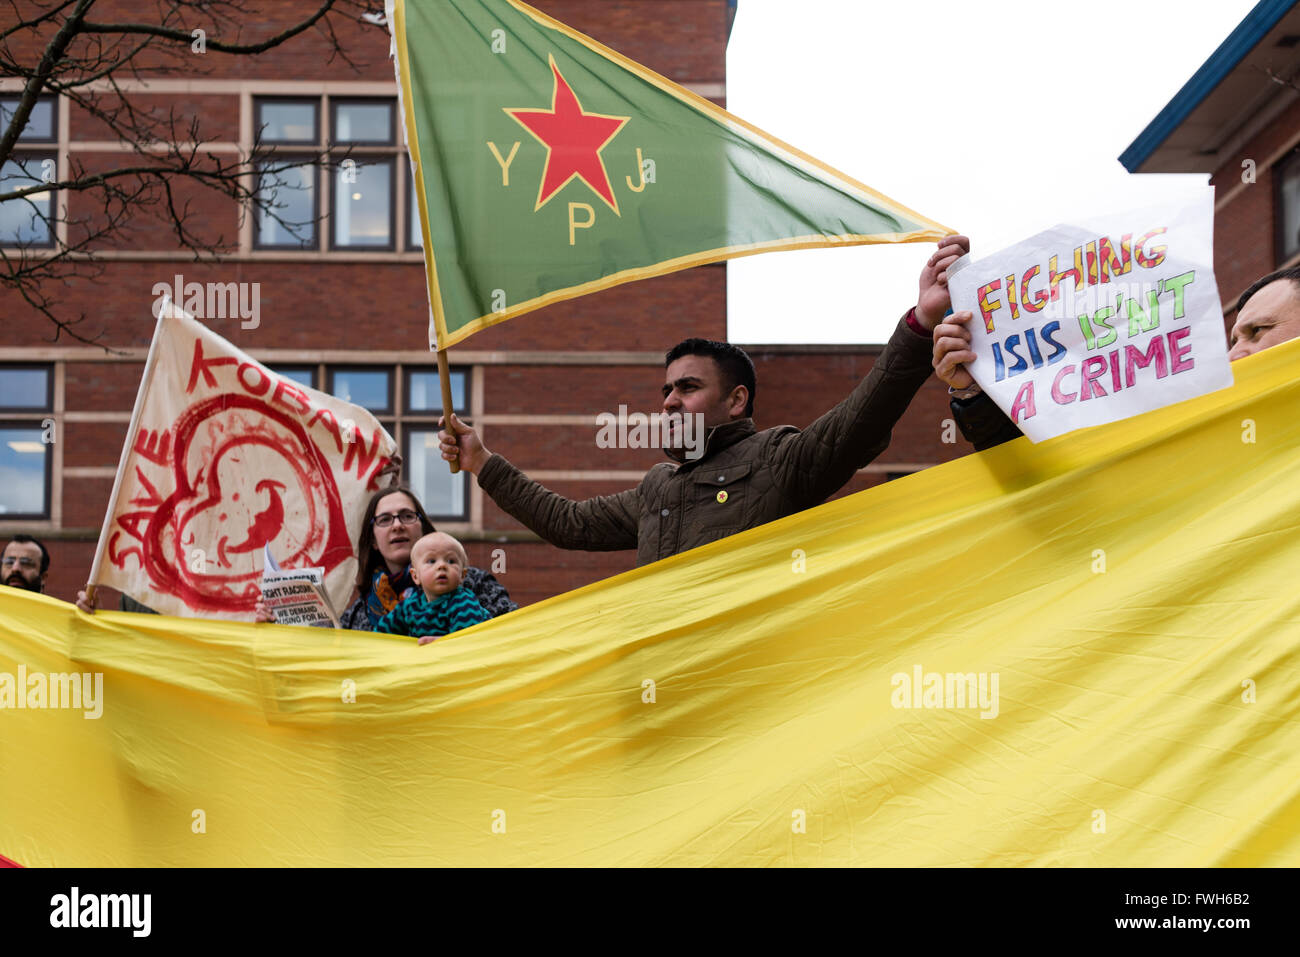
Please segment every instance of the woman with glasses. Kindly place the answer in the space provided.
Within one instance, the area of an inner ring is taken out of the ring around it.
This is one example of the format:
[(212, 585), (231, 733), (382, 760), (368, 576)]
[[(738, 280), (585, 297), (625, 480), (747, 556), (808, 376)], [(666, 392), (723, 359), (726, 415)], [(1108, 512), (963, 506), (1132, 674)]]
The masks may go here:
[[(410, 487), (403, 484), (381, 489), (371, 497), (365, 513), (358, 543), (358, 597), (340, 617), (341, 628), (360, 631), (373, 631), (377, 622), (400, 601), (414, 585), (410, 575), (410, 554), (412, 545), (420, 538), (436, 530)], [(509, 598), (507, 591), (491, 573), (476, 567), (466, 567), (463, 584), (473, 592), (490, 616), (496, 617), (519, 607)], [(273, 621), (264, 605), (259, 602), (256, 621)]]
[[(414, 585), (410, 577), (410, 550), (416, 540), (436, 530), (411, 489), (405, 485), (397, 485), (379, 491), (371, 498), (366, 511), (358, 544), (358, 598), (340, 618), (341, 627), (354, 630), (372, 631), (380, 618), (394, 607)], [(473, 592), (489, 615), (496, 617), (517, 608), (505, 589), (491, 573), (476, 567), (466, 567), (463, 584)]]

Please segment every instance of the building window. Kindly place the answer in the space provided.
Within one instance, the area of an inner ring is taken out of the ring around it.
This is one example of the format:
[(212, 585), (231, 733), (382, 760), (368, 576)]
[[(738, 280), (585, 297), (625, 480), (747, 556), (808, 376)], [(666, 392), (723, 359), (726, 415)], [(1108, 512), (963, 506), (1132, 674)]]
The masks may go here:
[[(274, 153), (263, 158), (259, 186), (278, 206), (273, 215), (259, 212), (254, 247), (261, 249), (303, 249), (344, 251), (412, 251), (420, 249), (418, 216), (412, 229), (410, 176), (399, 176), (399, 166), (408, 167), (399, 138), (395, 98), (326, 97), (311, 98), (258, 98), (254, 102), (260, 145), (276, 148)], [(328, 183), (317, 158), (329, 154), (331, 161)], [(317, 151), (313, 158), (293, 151), (309, 145)], [(319, 230), (311, 223), (322, 218), (330, 222)]]
[(316, 366), (297, 366), (286, 365), (270, 367), (275, 373), (295, 383), (309, 388), (316, 389), (317, 370)]
[(390, 250), (394, 249), (393, 219), (393, 158), (378, 160), (360, 160), (350, 176), (340, 175), (336, 177), (332, 216), (334, 224), (332, 248), (365, 247)]
[(314, 99), (257, 100), (255, 104), (257, 137), (262, 144), (318, 145), (320, 138), (318, 128), (319, 101)]
[[(436, 368), (427, 370), (421, 369), (407, 369), (405, 408), (408, 412), (430, 414), (441, 416), (443, 410), (440, 376)], [(453, 409), (458, 416), (468, 411), (466, 398), (467, 376), (466, 370), (454, 370), (450, 370)]]
[[(451, 474), (440, 453), (437, 423), (442, 414), (441, 382), (436, 367), (408, 366), (337, 366), (326, 370), (327, 390), (334, 396), (361, 406), (374, 414), (395, 439), (403, 459), (402, 479), (413, 487), (434, 522), (467, 522), (469, 518), (469, 489), (467, 473)], [(453, 408), (459, 417), (470, 423), (468, 403), (468, 369), (452, 369), (451, 374)]]
[[(332, 248), (362, 247), (391, 250), (395, 248), (396, 242), (393, 224), (396, 218), (394, 173), (396, 156), (395, 121), (395, 100), (346, 100), (336, 99), (331, 102), (331, 144), (336, 147), (350, 147), (350, 153), (334, 180)], [(383, 153), (374, 154), (371, 147), (387, 147)]]
[(0, 421), (0, 517), (6, 519), (49, 518), (50, 512), (51, 452), (54, 438), (52, 412), (52, 371), (50, 366), (0, 365), (0, 413), (7, 413)]
[(377, 415), (390, 414), (394, 412), (392, 397), (392, 371), (386, 368), (359, 367), (355, 368), (333, 368), (329, 370), (329, 391), (333, 396), (362, 407)]
[(1300, 254), (1300, 148), (1296, 148), (1277, 168), (1278, 265), (1287, 262)]
[(335, 99), (332, 103), (333, 116), (331, 141), (337, 144), (382, 145), (395, 145), (394, 101), (390, 99), (382, 100), (343, 100)]
[[(35, 104), (9, 158), (0, 167), (0, 194), (55, 181), (57, 177), (57, 153), (51, 148), (57, 145), (56, 99), (42, 96)], [(52, 192), (39, 191), (0, 203), (0, 245), (49, 247), (54, 244)], [(20, 102), (18, 97), (0, 97), (0, 135), (6, 130)]]
[(409, 163), (405, 164), (406, 172), (407, 190), (409, 199), (408, 222), (409, 233), (408, 240), (408, 248), (414, 250), (423, 250), (422, 229), (419, 214), (418, 200), (414, 185), (413, 174)]
[(52, 395), (53, 377), (49, 365), (8, 365), (0, 366), (0, 412), (52, 411)]
[[(407, 368), (406, 372), (402, 444), (405, 480), (417, 491), (427, 511), (434, 520), (468, 521), (468, 490), (467, 473), (451, 474), (446, 461), (441, 458), (438, 420), (443, 412), (440, 375), (436, 369)], [(468, 370), (452, 369), (450, 373), (453, 410), (458, 418), (468, 421), (467, 394)]]
[(302, 165), (284, 166), (290, 160), (286, 157), (276, 161), (258, 163), (258, 188), (260, 193), (269, 193), (270, 209), (259, 209), (257, 217), (256, 244), (258, 248), (310, 249), (316, 245), (316, 220), (318, 216), (316, 198), (316, 167), (309, 162)]

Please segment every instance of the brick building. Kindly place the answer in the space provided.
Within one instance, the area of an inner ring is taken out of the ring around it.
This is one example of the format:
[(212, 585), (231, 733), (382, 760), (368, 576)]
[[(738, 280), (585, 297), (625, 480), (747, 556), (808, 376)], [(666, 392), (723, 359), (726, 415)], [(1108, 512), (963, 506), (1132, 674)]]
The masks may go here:
[[(345, 143), (369, 162), (350, 185), (305, 165), (290, 200), (319, 221), (304, 242), (207, 194), (194, 194), (211, 235), (238, 236), (238, 250), (216, 262), (198, 262), (165, 231), (143, 228), (98, 255), (105, 268), (97, 282), (79, 280), (60, 292), (62, 311), (88, 315), (82, 333), (100, 333), (102, 346), (50, 339), (54, 327), (7, 289), (0, 296), (0, 537), (21, 530), (47, 541), (54, 559), (47, 592), (70, 601), (89, 570), (154, 324), (150, 309), (158, 282), (258, 283), (261, 323), (246, 330), (239, 319), (208, 319), (210, 327), (266, 364), (313, 386), (370, 407), (399, 441), (412, 480), (438, 525), (465, 540), (472, 564), (490, 567), (495, 549), (504, 549), (507, 570), (498, 576), (522, 605), (631, 569), (635, 554), (564, 552), (541, 542), (498, 509), (466, 476), (449, 476), (432, 439), (440, 407), (435, 357), (427, 351), (427, 298), (386, 33), (360, 22), (335, 25), (355, 69), (328, 59), (328, 44), (314, 31), (257, 57), (205, 55), (201, 77), (145, 80), (123, 75), (117, 81), (139, 104), (201, 118), (205, 150), (233, 158), (251, 149), (257, 128), (286, 155)], [(595, 416), (602, 411), (657, 410), (664, 349), (688, 335), (726, 338), (726, 269), (718, 264), (624, 286), (554, 306), (487, 330), (450, 351), (457, 405), (493, 448), (563, 495), (580, 498), (628, 489), (661, 457), (655, 452), (597, 448)], [(717, 102), (725, 104), (725, 52), (732, 12), (729, 0), (536, 0), (542, 10)], [(772, 346), (746, 345), (758, 369), (757, 425), (807, 424), (846, 395), (870, 368), (880, 346)], [(885, 455), (851, 482), (842, 495), (965, 453), (968, 446), (943, 442), (947, 391), (933, 378), (913, 404)], [(119, 162), (123, 145), (64, 98), (43, 99), (18, 145), (29, 160), (52, 159), (63, 174), (72, 156), (90, 166)], [(269, 35), (311, 12), (314, 1), (267, 4), (257, 35)], [(0, 210), (0, 242), (26, 228)], [(862, 309), (900, 315), (911, 303), (868, 303)], [(131, 8), (119, 1), (95, 8), (102, 20)], [(0, 80), (0, 104), (13, 103), (19, 85)]]
[(1300, 6), (1292, 0), (1261, 0), (1119, 158), (1131, 173), (1206, 173), (1215, 189), (1214, 266), (1228, 330), (1235, 320), (1235, 301), (1255, 280), (1276, 269), (1300, 264)]

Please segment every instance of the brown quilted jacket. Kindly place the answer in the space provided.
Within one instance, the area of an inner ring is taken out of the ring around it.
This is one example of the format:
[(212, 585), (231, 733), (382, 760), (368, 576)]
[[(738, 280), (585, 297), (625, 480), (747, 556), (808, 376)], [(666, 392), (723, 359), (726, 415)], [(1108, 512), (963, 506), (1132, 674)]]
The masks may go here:
[(492, 455), (480, 471), (477, 482), (499, 506), (544, 539), (561, 548), (601, 551), (637, 549), (637, 565), (643, 565), (823, 503), (888, 446), (892, 428), (931, 371), (931, 342), (900, 323), (869, 374), (846, 399), (802, 431), (789, 425), (757, 432), (751, 417), (732, 421), (709, 431), (702, 457), (681, 465), (662, 463), (651, 468), (637, 488), (575, 503), (527, 477), (500, 455)]

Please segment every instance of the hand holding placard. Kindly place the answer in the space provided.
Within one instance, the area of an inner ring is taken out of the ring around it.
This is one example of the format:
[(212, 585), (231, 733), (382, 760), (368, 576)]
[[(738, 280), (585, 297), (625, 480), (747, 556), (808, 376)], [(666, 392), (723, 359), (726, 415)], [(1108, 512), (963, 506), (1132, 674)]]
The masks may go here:
[[(1196, 201), (1112, 215), (1089, 223), (1057, 226), (978, 262), (965, 259), (947, 270), (954, 308), (973, 313), (973, 321), (946, 318), (951, 334), (935, 339), (936, 370), (955, 389), (962, 380), (958, 363), (1035, 443), (1077, 428), (1115, 421), (1233, 384), (1223, 342), (1223, 316), (1212, 268), (1212, 188)], [(962, 348), (968, 330), (971, 348)]]

